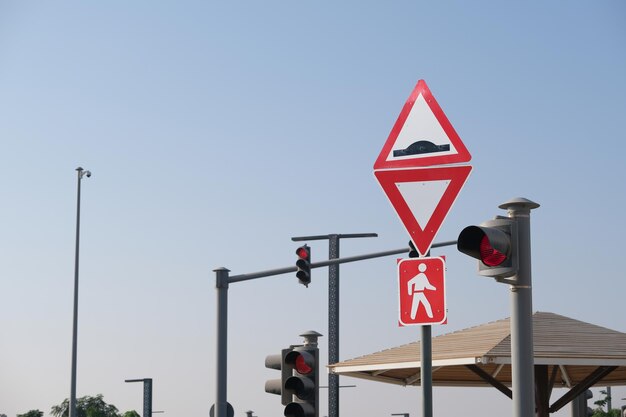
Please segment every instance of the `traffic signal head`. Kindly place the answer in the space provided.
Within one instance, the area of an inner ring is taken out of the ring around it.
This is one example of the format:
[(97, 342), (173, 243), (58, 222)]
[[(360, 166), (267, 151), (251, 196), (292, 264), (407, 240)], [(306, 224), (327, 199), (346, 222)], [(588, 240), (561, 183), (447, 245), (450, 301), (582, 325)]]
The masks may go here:
[(317, 417), (318, 413), (319, 395), (319, 374), (318, 351), (317, 347), (304, 345), (296, 347), (285, 355), (285, 366), (291, 368), (292, 374), (286, 381), (284, 387), (287, 392), (293, 396), (293, 402), (287, 404), (283, 414), (287, 417)]
[(267, 368), (279, 370), (281, 371), (281, 379), (275, 379), (267, 380), (265, 384), (265, 391), (274, 394), (281, 395), (281, 403), (284, 405), (290, 404), (292, 397), (292, 395), (284, 389), (285, 383), (292, 374), (292, 371), (290, 367), (285, 365), (285, 360), (286, 356), (292, 349), (282, 349), (281, 353), (267, 356), (265, 360), (265, 367)]
[(478, 226), (468, 226), (461, 231), (457, 241), (457, 247), (459, 251), (479, 260), (478, 265), (479, 275), (493, 277), (499, 280), (516, 275), (518, 270), (518, 237), (516, 221), (510, 218), (498, 216), (496, 219), (487, 221)]
[(305, 244), (296, 250), (296, 254), (298, 258), (296, 262), (297, 271), (296, 276), (299, 280), (299, 282), (307, 287), (311, 280), (311, 251), (309, 246)]

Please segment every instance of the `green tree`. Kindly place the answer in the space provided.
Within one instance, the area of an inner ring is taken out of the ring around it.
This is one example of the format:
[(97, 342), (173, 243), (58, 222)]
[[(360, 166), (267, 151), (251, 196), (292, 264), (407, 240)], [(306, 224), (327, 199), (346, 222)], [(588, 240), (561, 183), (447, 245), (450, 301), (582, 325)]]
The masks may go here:
[[(76, 405), (77, 417), (121, 417), (116, 407), (105, 402), (101, 393), (93, 397), (91, 396), (85, 396), (77, 399)], [(51, 412), (52, 416), (57, 417), (69, 417), (69, 399), (66, 399), (59, 405), (52, 407)]]
[(604, 412), (604, 409), (608, 404), (611, 399), (611, 397), (606, 390), (601, 390), (599, 395), (603, 396), (598, 400), (593, 403), (597, 406), (594, 410), (592, 417), (621, 417), (621, 411), (617, 409), (612, 409)]
[(137, 411), (133, 410), (129, 411), (125, 411), (127, 412), (123, 413), (122, 417), (141, 417), (139, 413)]
[(17, 417), (43, 417), (43, 412), (37, 409), (35, 410), (31, 410), (23, 414), (17, 414)]

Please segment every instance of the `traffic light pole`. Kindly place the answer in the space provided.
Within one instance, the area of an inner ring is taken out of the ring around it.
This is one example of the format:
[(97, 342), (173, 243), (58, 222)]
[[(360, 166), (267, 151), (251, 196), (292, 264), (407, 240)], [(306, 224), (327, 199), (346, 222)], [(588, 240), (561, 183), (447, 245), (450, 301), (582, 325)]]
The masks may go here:
[(507, 210), (509, 218), (516, 220), (518, 229), (519, 267), (517, 274), (511, 281), (511, 338), (513, 409), (513, 417), (525, 417), (535, 415), (534, 357), (533, 346), (532, 301), (531, 256), (530, 223), (530, 211), (540, 205), (524, 198), (517, 198), (502, 204), (499, 208)]
[[(217, 304), (217, 359), (216, 368), (217, 372), (216, 385), (215, 417), (228, 417), (227, 412), (227, 334), (228, 308), (228, 292), (229, 284), (253, 279), (296, 272), (296, 266), (282, 268), (251, 273), (229, 276), (230, 270), (224, 267), (214, 269), (216, 276)], [(404, 248), (344, 258), (338, 258), (311, 264), (311, 268), (315, 268), (376, 258), (400, 254), (409, 252), (411, 248), (403, 247)], [(456, 240), (432, 244), (431, 248), (456, 245)]]
[(125, 380), (126, 383), (137, 382), (143, 382), (143, 413), (142, 417), (151, 417), (153, 413), (152, 408), (152, 378), (145, 378), (141, 379), (131, 379)]
[[(339, 303), (340, 284), (339, 279), (339, 264), (329, 265), (328, 274), (328, 318), (329, 322), (328, 327), (329, 336), (328, 343), (328, 363), (339, 363)], [(377, 233), (364, 233), (360, 234), (337, 234), (310, 236), (293, 237), (292, 241), (329, 240), (329, 259), (334, 260), (339, 258), (340, 248), (340, 238), (347, 238), (377, 237)], [(328, 397), (328, 417), (339, 417), (339, 375), (335, 374), (328, 374), (328, 381), (329, 392)]]
[(227, 338), (228, 306), (229, 270), (226, 268), (219, 268), (214, 271), (216, 275), (217, 303), (217, 361), (216, 365), (217, 371), (217, 381), (216, 392), (215, 413), (215, 417), (227, 417)]

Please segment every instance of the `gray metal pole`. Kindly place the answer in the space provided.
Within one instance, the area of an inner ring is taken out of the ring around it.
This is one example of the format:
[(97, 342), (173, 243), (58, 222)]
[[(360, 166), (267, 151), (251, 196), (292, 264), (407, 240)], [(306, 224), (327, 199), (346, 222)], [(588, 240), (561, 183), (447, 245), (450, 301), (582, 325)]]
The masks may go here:
[[(311, 263), (311, 269), (323, 267), (332, 265), (359, 261), (394, 255), (410, 252), (411, 248), (404, 248), (368, 254), (337, 259)], [(298, 271), (296, 266), (291, 266), (289, 267), (279, 268), (271, 270), (262, 271), (251, 273), (229, 276), (229, 283), (235, 283), (259, 278), (272, 276), (289, 273)], [(445, 241), (447, 242), (435, 243), (430, 247), (432, 248), (455, 245), (456, 245), (458, 241)]]
[(532, 303), (531, 254), (530, 223), (530, 211), (540, 205), (524, 198), (516, 198), (501, 204), (500, 208), (508, 210), (508, 217), (517, 221), (519, 268), (511, 286), (511, 336), (513, 411), (513, 417), (529, 417), (535, 415), (534, 359), (533, 344)]
[[(339, 264), (328, 266), (328, 363), (335, 363), (339, 362)], [(328, 417), (339, 417), (339, 375), (330, 373), (328, 376)], [(329, 235), (328, 244), (328, 259), (339, 259), (339, 235)]]
[(77, 174), (77, 200), (76, 223), (75, 254), (74, 288), (73, 307), (73, 327), (72, 346), (71, 369), (71, 386), (69, 410), (69, 417), (77, 417), (76, 406), (76, 385), (77, 363), (77, 339), (78, 317), (78, 300), (79, 278), (79, 249), (80, 227), (81, 186), (81, 181), (84, 175), (91, 176), (91, 171), (86, 171), (81, 167), (76, 168)]
[(420, 382), (422, 394), (422, 417), (433, 417), (432, 394), (432, 327), (429, 325), (423, 325), (421, 328), (421, 341), (420, 345), (421, 351), (421, 357)]
[[(143, 412), (142, 417), (149, 417), (153, 414), (152, 407), (152, 378), (145, 378), (141, 379), (131, 379), (125, 380), (126, 383), (141, 382), (143, 383)], [(153, 413), (157, 413), (156, 411)]]
[[(332, 364), (339, 362), (339, 299), (340, 286), (339, 283), (339, 264), (329, 265), (329, 291), (328, 295), (329, 299), (329, 305), (328, 318), (329, 342), (328, 363)], [(328, 376), (329, 391), (328, 406), (329, 417), (339, 417), (339, 375), (331, 373)], [(329, 235), (329, 259), (338, 259), (340, 255), (339, 236), (335, 235)]]
[[(328, 328), (329, 332), (328, 351), (328, 362), (330, 364), (339, 362), (339, 348), (340, 294), (339, 263), (328, 263), (329, 268), (328, 273), (329, 278), (328, 299)], [(377, 233), (361, 233), (357, 234), (335, 234), (293, 237), (292, 241), (329, 240), (329, 261), (339, 260), (340, 252), (340, 238), (349, 238), (377, 237)], [(339, 375), (335, 374), (328, 374), (328, 386), (329, 390), (328, 401), (328, 411), (329, 417), (339, 417)]]
[(217, 361), (216, 365), (217, 371), (217, 377), (215, 411), (215, 417), (227, 417), (227, 326), (228, 304), (229, 270), (225, 268), (220, 268), (213, 270), (216, 274), (217, 304)]
[(143, 385), (144, 390), (143, 407), (143, 417), (152, 417), (152, 378), (145, 378), (143, 381), (144, 387)]

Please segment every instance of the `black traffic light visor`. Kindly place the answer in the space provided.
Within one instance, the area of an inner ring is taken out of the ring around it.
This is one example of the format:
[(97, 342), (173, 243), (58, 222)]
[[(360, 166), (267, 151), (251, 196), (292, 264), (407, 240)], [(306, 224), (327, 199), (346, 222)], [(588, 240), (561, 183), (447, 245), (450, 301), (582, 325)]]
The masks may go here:
[(483, 253), (481, 253), (481, 242), (486, 237), (491, 247), (498, 252), (506, 256), (510, 256), (510, 236), (503, 231), (495, 228), (475, 226), (468, 226), (462, 230), (457, 240), (457, 249), (461, 252), (466, 254), (476, 259), (483, 261)]
[(314, 370), (315, 364), (315, 357), (310, 353), (306, 351), (295, 351), (295, 350), (288, 353), (285, 358), (285, 363), (291, 365), (297, 373), (304, 375), (310, 374)]
[(315, 382), (311, 379), (306, 377), (292, 376), (286, 380), (284, 388), (290, 393), (295, 395), (302, 400), (306, 400), (314, 397), (315, 391)]
[(306, 403), (295, 403), (295, 402), (287, 405), (284, 411), (284, 417), (311, 417), (315, 416), (315, 409), (310, 404)]

